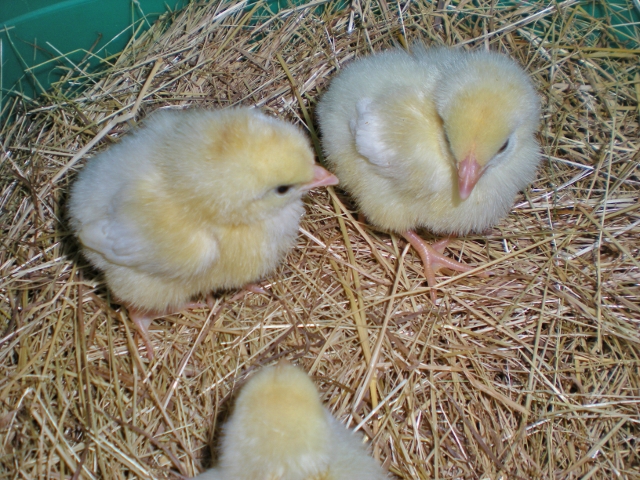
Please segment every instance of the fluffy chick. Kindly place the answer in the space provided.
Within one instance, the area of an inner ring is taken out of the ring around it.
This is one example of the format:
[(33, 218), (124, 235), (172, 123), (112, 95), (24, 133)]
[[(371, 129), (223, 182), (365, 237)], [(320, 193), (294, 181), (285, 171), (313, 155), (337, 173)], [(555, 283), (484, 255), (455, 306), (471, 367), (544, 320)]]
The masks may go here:
[(374, 225), (403, 234), (421, 255), (429, 287), (435, 285), (435, 272), (442, 267), (467, 272), (470, 268), (443, 255), (446, 240), (431, 247), (415, 234), (414, 229), (423, 227), (439, 234), (458, 235), (481, 231), (495, 224), (509, 212), (517, 193), (533, 180), (540, 157), (534, 136), (539, 120), (539, 100), (528, 77), (516, 62), (501, 54), (484, 51), (467, 52), (452, 48), (425, 49), (417, 45), (412, 54), (402, 50), (390, 50), (355, 61), (335, 78), (317, 108), (319, 122), (328, 163), (340, 180), (342, 186), (354, 196), (362, 212)]
[(200, 480), (382, 480), (389, 478), (382, 469), (367, 453), (360, 437), (344, 427), (323, 407), (313, 383), (303, 371), (288, 364), (281, 364), (263, 370), (253, 377), (242, 390), (236, 402), (234, 411), (225, 427), (218, 466), (196, 477)]
[(146, 330), (152, 318), (183, 309), (192, 296), (214, 290), (237, 288), (258, 280), (276, 268), (294, 242), (303, 208), (302, 195), (313, 187), (336, 184), (337, 178), (314, 163), (314, 156), (306, 137), (294, 126), (266, 115), (255, 109), (238, 108), (222, 110), (165, 110), (153, 113), (143, 127), (91, 160), (81, 172), (71, 191), (70, 202), (70, 222), (82, 245), (84, 254), (94, 266), (104, 271), (106, 282), (119, 301), (126, 305), (147, 346), (147, 354), (153, 356)]

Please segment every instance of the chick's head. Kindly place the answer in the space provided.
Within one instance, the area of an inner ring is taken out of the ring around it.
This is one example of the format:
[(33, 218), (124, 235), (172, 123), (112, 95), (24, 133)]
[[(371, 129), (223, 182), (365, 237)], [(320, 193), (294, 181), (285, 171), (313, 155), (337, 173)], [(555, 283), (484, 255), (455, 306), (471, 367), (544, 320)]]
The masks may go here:
[(337, 178), (321, 167), (314, 164), (314, 156), (308, 141), (299, 129), (290, 124), (265, 115), (254, 109), (241, 108), (227, 110), (204, 126), (201, 132), (203, 144), (195, 156), (200, 168), (181, 173), (188, 176), (191, 184), (185, 194), (196, 202), (202, 201), (207, 214), (217, 222), (228, 223), (248, 223), (266, 218), (299, 201), (305, 192), (314, 187), (337, 183)]
[(303, 452), (308, 449), (318, 451), (326, 448), (326, 442), (329, 435), (329, 425), (321, 402), (315, 386), (304, 371), (287, 364), (283, 364), (265, 370), (251, 380), (242, 391), (237, 401), (234, 420), (238, 431), (244, 430), (247, 435), (255, 444), (255, 448), (270, 450), (270, 455), (290, 455), (294, 451)]
[(314, 385), (304, 372), (290, 365), (279, 365), (265, 369), (252, 378), (242, 390), (236, 402), (234, 412), (226, 426), (221, 463), (234, 473), (242, 472), (243, 476), (237, 475), (231, 478), (306, 478), (305, 473), (312, 473), (324, 469), (329, 460), (331, 431), (328, 414), (324, 409)]
[(462, 200), (467, 199), (486, 170), (518, 157), (519, 147), (532, 136), (537, 126), (539, 115), (539, 103), (538, 98), (527, 76), (517, 64), (505, 56), (484, 52), (467, 55), (467, 61), (452, 64), (444, 71), (442, 88), (437, 99), (438, 112), (441, 116), (447, 141), (456, 165), (459, 195)]

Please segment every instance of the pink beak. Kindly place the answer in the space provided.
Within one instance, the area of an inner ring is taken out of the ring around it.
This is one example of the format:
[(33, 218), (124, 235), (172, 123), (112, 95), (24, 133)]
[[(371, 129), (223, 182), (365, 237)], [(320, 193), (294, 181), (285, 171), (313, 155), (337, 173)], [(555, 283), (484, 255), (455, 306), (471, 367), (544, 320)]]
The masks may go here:
[(459, 195), (462, 200), (466, 200), (470, 195), (475, 186), (482, 175), (485, 169), (479, 165), (475, 158), (475, 154), (471, 153), (458, 165), (458, 179)]
[(318, 165), (314, 165), (313, 169), (314, 175), (313, 179), (308, 183), (302, 186), (302, 191), (307, 191), (317, 187), (326, 186), (336, 185), (340, 182), (337, 177), (322, 167)]

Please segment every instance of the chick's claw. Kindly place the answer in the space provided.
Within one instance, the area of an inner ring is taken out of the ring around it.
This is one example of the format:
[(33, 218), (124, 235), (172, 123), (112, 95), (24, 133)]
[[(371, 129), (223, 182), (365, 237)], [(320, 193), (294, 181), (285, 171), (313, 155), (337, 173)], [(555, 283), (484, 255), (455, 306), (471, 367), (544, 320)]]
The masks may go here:
[(443, 252), (450, 240), (446, 239), (442, 240), (431, 245), (426, 242), (410, 229), (403, 234), (405, 238), (416, 250), (421, 258), (424, 266), (426, 279), (428, 284), (431, 288), (430, 293), (432, 302), (435, 304), (436, 300), (436, 291), (434, 287), (436, 284), (435, 273), (442, 268), (446, 268), (458, 272), (466, 272), (471, 271), (474, 267), (463, 264), (445, 256)]

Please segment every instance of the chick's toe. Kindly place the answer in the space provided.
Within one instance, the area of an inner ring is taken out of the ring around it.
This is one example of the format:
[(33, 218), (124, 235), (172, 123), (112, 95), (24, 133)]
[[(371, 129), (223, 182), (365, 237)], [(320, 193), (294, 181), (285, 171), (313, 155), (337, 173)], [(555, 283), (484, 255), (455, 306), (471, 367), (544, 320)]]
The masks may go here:
[(425, 276), (428, 284), (431, 289), (430, 293), (432, 302), (436, 303), (436, 290), (433, 288), (436, 284), (435, 273), (442, 268), (446, 268), (458, 272), (467, 272), (475, 268), (456, 261), (444, 255), (444, 249), (449, 242), (449, 239), (442, 240), (431, 245), (418, 236), (414, 231), (410, 230), (403, 233), (404, 237), (413, 247), (418, 253), (423, 263), (425, 271)]

